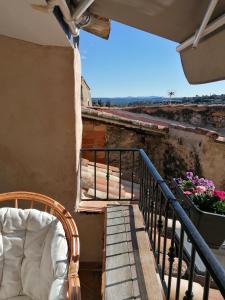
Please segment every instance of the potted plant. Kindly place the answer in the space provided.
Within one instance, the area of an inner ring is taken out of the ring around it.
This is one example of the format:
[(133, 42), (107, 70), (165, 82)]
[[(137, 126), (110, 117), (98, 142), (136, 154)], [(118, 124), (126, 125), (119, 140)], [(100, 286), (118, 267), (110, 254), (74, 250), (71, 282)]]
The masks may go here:
[(175, 193), (176, 191), (177, 198), (181, 203), (184, 208), (192, 221), (195, 225), (203, 237), (211, 248), (218, 248), (222, 245), (225, 240), (225, 191), (216, 190), (213, 181), (205, 178), (200, 178), (191, 172), (187, 172), (185, 177), (178, 178), (174, 179)]

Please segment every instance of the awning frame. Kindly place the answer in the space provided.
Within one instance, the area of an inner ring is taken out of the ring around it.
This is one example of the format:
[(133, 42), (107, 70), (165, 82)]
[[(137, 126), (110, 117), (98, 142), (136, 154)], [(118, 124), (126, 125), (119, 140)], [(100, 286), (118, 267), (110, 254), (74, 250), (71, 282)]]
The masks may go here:
[(220, 0), (211, 0), (207, 10), (200, 27), (196, 34), (186, 40), (176, 48), (177, 52), (180, 52), (184, 50), (192, 45), (193, 48), (197, 48), (198, 45), (201, 38), (213, 32), (224, 25), (225, 23), (225, 14), (219, 17), (208, 25), (208, 23), (216, 6), (219, 1)]

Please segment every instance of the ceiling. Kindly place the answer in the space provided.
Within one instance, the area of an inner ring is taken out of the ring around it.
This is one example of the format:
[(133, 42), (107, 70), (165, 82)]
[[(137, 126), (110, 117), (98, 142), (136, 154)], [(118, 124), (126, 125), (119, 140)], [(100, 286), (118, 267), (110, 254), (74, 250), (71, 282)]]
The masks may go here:
[(0, 34), (19, 39), (43, 45), (49, 45), (69, 47), (70, 44), (64, 32), (58, 22), (53, 13), (44, 12), (33, 9), (31, 4), (47, 5), (45, 0), (0, 0)]

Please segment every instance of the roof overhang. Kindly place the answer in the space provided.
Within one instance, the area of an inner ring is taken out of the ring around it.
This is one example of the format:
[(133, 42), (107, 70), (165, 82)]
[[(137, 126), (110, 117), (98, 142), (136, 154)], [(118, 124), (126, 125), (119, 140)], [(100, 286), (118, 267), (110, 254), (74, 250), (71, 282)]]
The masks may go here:
[(71, 45), (66, 35), (53, 13), (44, 12), (37, 10), (33, 8), (32, 4), (39, 5), (46, 5), (46, 0), (2, 0), (0, 3), (0, 34), (3, 35), (39, 44), (41, 45), (69, 47)]

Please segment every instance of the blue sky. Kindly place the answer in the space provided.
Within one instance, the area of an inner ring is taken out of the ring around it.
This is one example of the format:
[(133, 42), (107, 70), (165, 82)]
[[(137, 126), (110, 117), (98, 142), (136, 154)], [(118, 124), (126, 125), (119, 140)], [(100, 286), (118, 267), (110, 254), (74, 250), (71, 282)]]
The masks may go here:
[(190, 85), (185, 78), (182, 68), (179, 55), (176, 51), (176, 43), (167, 40), (144, 32), (131, 27), (120, 24), (116, 22), (111, 22), (111, 32), (109, 40), (104, 40), (86, 32), (82, 31), (80, 41), (80, 47), (82, 63), (82, 72), (91, 88), (92, 97), (145, 96), (167, 96), (168, 90), (174, 90), (177, 96), (190, 96), (212, 94), (220, 94), (225, 93), (225, 81), (199, 85)]

